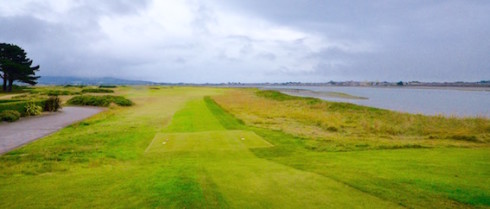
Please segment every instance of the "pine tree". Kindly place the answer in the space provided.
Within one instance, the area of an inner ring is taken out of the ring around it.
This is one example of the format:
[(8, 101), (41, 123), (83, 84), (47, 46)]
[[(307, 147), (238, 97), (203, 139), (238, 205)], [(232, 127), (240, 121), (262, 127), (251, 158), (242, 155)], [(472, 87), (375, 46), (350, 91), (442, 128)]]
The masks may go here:
[(37, 84), (37, 80), (40, 76), (35, 76), (35, 72), (39, 70), (39, 65), (35, 66), (31, 66), (33, 61), (27, 57), (27, 53), (23, 49), (18, 46), (11, 44), (4, 43), (0, 43), (0, 72), (3, 72), (0, 76), (3, 80), (3, 91), (11, 92), (14, 81), (25, 83), (31, 85)]

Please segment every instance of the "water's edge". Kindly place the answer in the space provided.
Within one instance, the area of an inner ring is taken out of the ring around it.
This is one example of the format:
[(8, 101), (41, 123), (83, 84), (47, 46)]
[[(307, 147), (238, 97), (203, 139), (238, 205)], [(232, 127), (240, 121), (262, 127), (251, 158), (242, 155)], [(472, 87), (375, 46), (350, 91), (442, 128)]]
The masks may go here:
[[(313, 97), (329, 101), (354, 103), (355, 104), (380, 108), (409, 113), (429, 115), (439, 115), (461, 117), (483, 117), (490, 118), (490, 92), (485, 90), (478, 91), (474, 90), (465, 91), (465, 90), (450, 88), (384, 88), (362, 87), (331, 87), (309, 86), (262, 86), (261, 89), (268, 89), (277, 90), (289, 95), (300, 96)], [(349, 95), (345, 97), (333, 96), (332, 92), (340, 92), (338, 93)]]

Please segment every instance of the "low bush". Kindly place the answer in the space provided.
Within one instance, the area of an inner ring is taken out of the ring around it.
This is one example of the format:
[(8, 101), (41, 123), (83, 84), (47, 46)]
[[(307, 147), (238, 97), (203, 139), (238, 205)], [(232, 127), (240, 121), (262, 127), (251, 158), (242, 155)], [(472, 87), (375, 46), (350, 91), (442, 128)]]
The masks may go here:
[(18, 111), (12, 110), (5, 110), (0, 113), (0, 120), (3, 121), (11, 122), (15, 121), (19, 119), (21, 115)]
[(100, 85), (99, 88), (117, 88), (117, 86), (113, 85)]
[(83, 88), (86, 86), (84, 85), (77, 85), (67, 84), (69, 85), (65, 85), (62, 87), (67, 88), (74, 87)]
[(30, 102), (25, 105), (25, 114), (28, 116), (32, 116), (41, 114), (43, 109), (42, 107), (33, 102)]
[(328, 131), (333, 132), (337, 132), (338, 130), (338, 128), (333, 126), (330, 126), (325, 129)]
[(22, 100), (0, 100), (0, 104), (8, 103), (20, 101)]
[(45, 103), (44, 107), (44, 111), (54, 112), (59, 111), (57, 110), (61, 108), (61, 99), (59, 97), (55, 96), (56, 97), (51, 97), (46, 100)]
[(110, 105), (112, 103), (114, 103), (120, 106), (129, 106), (134, 105), (132, 101), (121, 96), (108, 96), (110, 95), (102, 96), (83, 95), (81, 96), (76, 96), (67, 101), (68, 104), (76, 105), (91, 106), (99, 106), (106, 107)]
[(480, 142), (480, 140), (478, 140), (478, 138), (474, 135), (454, 135), (449, 138), (451, 138), (455, 140), (467, 141), (472, 142)]
[(17, 100), (15, 101), (35, 100), (41, 100), (47, 98), (43, 95), (33, 94), (20, 94), (22, 95), (17, 95), (10, 98)]
[(53, 96), (68, 95), (77, 95), (81, 93), (79, 92), (77, 92), (65, 90), (50, 90), (46, 91), (40, 93), (43, 95)]
[(46, 95), (51, 96), (72, 95), (77, 95), (81, 94), (81, 92), (76, 90), (67, 90), (53, 89), (39, 88), (35, 88), (37, 89), (32, 89), (28, 91), (32, 94)]
[(84, 89), (83, 88), (82, 93), (114, 93), (114, 91), (110, 89), (98, 88), (99, 89), (91, 88), (89, 89)]
[(120, 106), (132, 106), (134, 103), (130, 100), (121, 96), (106, 96), (109, 97), (112, 99), (112, 102)]
[(44, 107), (45, 105), (45, 100), (17, 100), (17, 101), (6, 103), (0, 103), (0, 112), (4, 111), (5, 110), (14, 110), (22, 114), (23, 115), (25, 115), (26, 111), (26, 107), (27, 103), (33, 103), (39, 106)]

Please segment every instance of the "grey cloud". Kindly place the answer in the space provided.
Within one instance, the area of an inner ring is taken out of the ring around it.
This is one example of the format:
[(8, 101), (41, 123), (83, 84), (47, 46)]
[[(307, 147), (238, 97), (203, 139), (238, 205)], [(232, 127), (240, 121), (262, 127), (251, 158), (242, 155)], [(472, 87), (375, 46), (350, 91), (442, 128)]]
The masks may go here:
[(48, 32), (48, 27), (45, 22), (33, 17), (27, 16), (16, 16), (14, 17), (10, 17), (0, 18), (0, 37), (4, 40), (8, 40), (12, 42), (38, 42), (44, 39), (45, 34)]
[(357, 41), (364, 41), (372, 43), (378, 46), (379, 51), (370, 53), (350, 54), (338, 49), (331, 48), (326, 51), (309, 56), (322, 57), (325, 63), (334, 62), (339, 59), (351, 64), (337, 67), (344, 70), (335, 69), (329, 64), (320, 64), (316, 67), (318, 73), (335, 71), (337, 77), (342, 76), (346, 79), (371, 80), (379, 79), (390, 80), (406, 79), (425, 80), (473, 80), (488, 79), (490, 75), (490, 63), (485, 56), (490, 53), (490, 27), (487, 26), (490, 19), (490, 3), (486, 1), (316, 1), (282, 1), (278, 0), (266, 1), (250, 0), (252, 1), (233, 1), (229, 6), (244, 12), (252, 13), (282, 24), (318, 33), (330, 38)]
[[(473, 0), (431, 1), (416, 0), (388, 1), (384, 0), (366, 1), (361, 0), (345, 1), (292, 0), (208, 1), (184, 1), (190, 12), (190, 28), (190, 34), (186, 34), (186, 29), (177, 28), (177, 35), (166, 36), (169, 30), (156, 30), (152, 24), (159, 19), (144, 19), (155, 6), (152, 0), (136, 1), (129, 0), (117, 1), (78, 0), (72, 2), (70, 9), (62, 14), (56, 14), (49, 1), (35, 1), (16, 15), (2, 16), (0, 10), (0, 42), (11, 42), (22, 46), (41, 67), (41, 75), (112, 76), (171, 82), (220, 82), (235, 81), (248, 82), (293, 81), (364, 80), (421, 80), (425, 81), (486, 80), (490, 79), (490, 28), (487, 23), (490, 18), (490, 2)], [(226, 34), (227, 27), (218, 33), (215, 31), (223, 17), (217, 14), (223, 12), (251, 20), (250, 25), (265, 23), (272, 27), (285, 28), (307, 35), (295, 40), (284, 40), (277, 37), (268, 40), (243, 32)], [(114, 40), (100, 24), (102, 18), (112, 18), (116, 20), (127, 17), (133, 18), (132, 27), (123, 28), (133, 36), (124, 37), (122, 33), (115, 36), (121, 40)], [(165, 20), (171, 23), (180, 17), (171, 17)], [(145, 35), (141, 28), (157, 34)], [(327, 46), (320, 49), (315, 44)], [(180, 23), (172, 23), (180, 28)]]

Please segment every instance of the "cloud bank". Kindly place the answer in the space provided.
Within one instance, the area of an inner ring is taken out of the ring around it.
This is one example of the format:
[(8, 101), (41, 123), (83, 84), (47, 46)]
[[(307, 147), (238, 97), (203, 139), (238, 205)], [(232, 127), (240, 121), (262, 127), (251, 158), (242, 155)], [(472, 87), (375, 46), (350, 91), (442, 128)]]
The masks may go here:
[(290, 81), (321, 82), (332, 80), (370, 80), (469, 81), (488, 80), (490, 76), (490, 26), (490, 2), (484, 1), (349, 1), (298, 1), (294, 0), (208, 1), (187, 0), (177, 1), (164, 0), (130, 1), (62, 0), (51, 1), (19, 0), (0, 3), (0, 42), (15, 43), (27, 50), (29, 57), (41, 66), (41, 75), (53, 75), (93, 77), (107, 76), (130, 79), (138, 79), (162, 82), (278, 82)]

